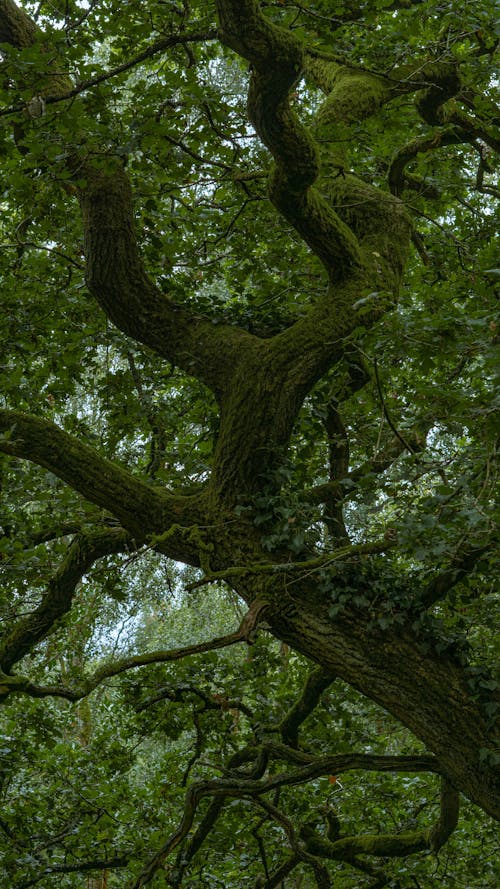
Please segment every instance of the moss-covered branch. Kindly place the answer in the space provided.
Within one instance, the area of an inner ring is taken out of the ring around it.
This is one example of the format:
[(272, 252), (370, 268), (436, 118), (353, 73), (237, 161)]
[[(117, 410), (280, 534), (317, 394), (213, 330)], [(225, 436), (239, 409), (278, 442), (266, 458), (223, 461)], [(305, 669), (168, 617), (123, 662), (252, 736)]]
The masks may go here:
[(237, 566), (232, 566), (219, 572), (206, 573), (204, 577), (189, 586), (190, 591), (217, 580), (226, 580), (247, 575), (258, 575), (285, 573), (300, 571), (306, 574), (317, 569), (328, 567), (336, 562), (352, 558), (361, 555), (369, 555), (387, 551), (396, 545), (394, 540), (383, 539), (385, 540), (368, 542), (362, 544), (350, 545), (340, 548), (332, 553), (327, 553), (304, 561), (290, 562), (266, 562)]
[(113, 323), (131, 338), (146, 345), (188, 373), (197, 377), (221, 396), (227, 387), (235, 368), (254, 339), (247, 331), (225, 325), (216, 325), (175, 303), (155, 286), (146, 273), (138, 248), (134, 225), (132, 193), (128, 177), (120, 160), (107, 160), (101, 166), (73, 164), (80, 183), (79, 198), (82, 209), (85, 236), (86, 278), (90, 291)]
[(30, 17), (11, 0), (0, 0), (0, 43), (5, 43), (19, 48), (23, 48), (32, 45), (36, 38), (38, 30), (36, 25)]
[[(218, 394), (224, 390), (237, 362), (252, 337), (245, 331), (225, 325), (215, 326), (205, 319), (172, 302), (148, 277), (139, 251), (135, 231), (130, 183), (121, 159), (115, 159), (97, 145), (88, 146), (85, 128), (72, 136), (72, 144), (67, 153), (61, 150), (59, 163), (65, 165), (78, 183), (78, 193), (83, 215), (86, 262), (86, 280), (93, 295), (113, 323), (129, 336), (148, 346), (173, 363), (201, 380)], [(44, 41), (44, 35), (24, 11), (20, 10), (12, 0), (5, 0), (0, 6), (0, 36), (16, 50)], [(53, 100), (76, 94), (72, 84), (57, 53), (52, 53), (49, 69), (38, 82), (21, 82), (16, 85), (25, 92), (27, 87), (32, 89), (34, 97), (47, 95)], [(160, 46), (164, 50), (186, 38), (164, 38)], [(159, 48), (154, 44), (142, 55), (146, 59)], [(29, 115), (22, 118), (21, 131), (29, 125)], [(74, 147), (78, 137), (82, 146), (76, 154)], [(38, 131), (43, 138), (43, 126)]]
[(403, 857), (427, 850), (436, 851), (443, 846), (455, 829), (458, 823), (459, 795), (446, 779), (442, 779), (440, 814), (438, 822), (430, 829), (423, 829), (393, 834), (374, 834), (343, 837), (333, 841), (321, 835), (310, 826), (305, 826), (301, 833), (308, 849), (313, 854), (330, 859), (350, 862), (353, 857), (360, 855), (383, 857)]
[[(274, 790), (286, 786), (297, 786), (322, 776), (339, 775), (347, 771), (357, 770), (375, 772), (410, 772), (414, 773), (425, 772), (440, 773), (441, 767), (438, 760), (431, 755), (399, 756), (391, 756), (364, 754), (343, 754), (320, 757), (308, 754), (309, 762), (294, 771), (280, 773), (269, 777), (265, 782), (265, 790)], [(272, 741), (265, 745), (267, 752), (271, 755), (279, 752), (280, 758), (285, 756), (285, 751), (283, 747), (276, 747)], [(296, 752), (292, 750), (290, 757)]]
[(447, 129), (429, 136), (416, 138), (411, 142), (397, 150), (391, 162), (388, 174), (388, 180), (390, 188), (393, 194), (400, 195), (408, 185), (412, 186), (412, 181), (405, 172), (408, 164), (420, 154), (450, 145), (463, 143), (464, 139), (456, 129)]
[[(142, 541), (148, 532), (162, 531), (185, 517), (187, 525), (194, 514), (199, 515), (191, 498), (168, 495), (135, 477), (125, 469), (99, 455), (97, 451), (52, 423), (37, 416), (16, 411), (0, 410), (0, 452), (32, 462), (50, 471), (89, 501), (107, 510), (119, 519), (123, 527), (130, 531), (138, 541)], [(179, 526), (179, 533), (170, 535), (168, 543), (173, 557), (193, 556), (194, 548)]]
[[(338, 774), (345, 770), (358, 768), (379, 771), (439, 771), (439, 765), (433, 757), (391, 757), (360, 755), (353, 754), (344, 756), (324, 757), (293, 772), (280, 774), (261, 779), (254, 779), (234, 777), (198, 782), (190, 787), (186, 795), (183, 816), (178, 827), (146, 865), (136, 880), (131, 884), (130, 889), (139, 889), (148, 884), (169, 855), (181, 844), (191, 829), (199, 803), (206, 797), (217, 799), (228, 799), (260, 798), (267, 792), (286, 786), (296, 786), (325, 774)], [(275, 809), (275, 813), (282, 823), (285, 819), (293, 832), (292, 824)], [(312, 848), (306, 853), (306, 857), (317, 854)], [(270, 804), (261, 802), (267, 809)]]
[(252, 74), (248, 100), (249, 116), (263, 142), (272, 153), (275, 163), (269, 184), (271, 199), (277, 208), (297, 230), (325, 266), (332, 280), (340, 281), (362, 265), (362, 258), (355, 235), (340, 219), (327, 202), (313, 186), (319, 174), (319, 157), (314, 141), (291, 109), (288, 96), (304, 69), (304, 46), (292, 34), (270, 23), (263, 15), (257, 0), (218, 0), (217, 5), (222, 40), (252, 64)]

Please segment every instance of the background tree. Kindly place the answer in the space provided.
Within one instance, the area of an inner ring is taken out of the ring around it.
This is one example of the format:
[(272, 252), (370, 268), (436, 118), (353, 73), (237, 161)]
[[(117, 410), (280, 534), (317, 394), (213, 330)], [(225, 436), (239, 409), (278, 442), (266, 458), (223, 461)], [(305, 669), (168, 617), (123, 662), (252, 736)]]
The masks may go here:
[[(493, 5), (413, 0), (328, 3), (191, 2), (22, 4), (0, 0), (3, 183), (0, 262), (3, 285), (1, 451), (2, 491), (0, 689), (5, 723), (2, 759), (4, 873), (12, 886), (81, 886), (86, 874), (111, 885), (230, 886), (399, 886), (445, 884), (447, 868), (432, 875), (428, 862), (458, 829), (458, 793), (498, 819), (498, 684), (491, 674), (495, 609), (493, 508), (496, 447), (493, 391), (495, 343), (494, 168), (499, 116), (493, 100), (492, 58), (496, 48)], [(468, 851), (451, 878), (493, 885), (495, 876)], [(468, 809), (453, 848), (463, 850), (467, 825), (484, 816)]]

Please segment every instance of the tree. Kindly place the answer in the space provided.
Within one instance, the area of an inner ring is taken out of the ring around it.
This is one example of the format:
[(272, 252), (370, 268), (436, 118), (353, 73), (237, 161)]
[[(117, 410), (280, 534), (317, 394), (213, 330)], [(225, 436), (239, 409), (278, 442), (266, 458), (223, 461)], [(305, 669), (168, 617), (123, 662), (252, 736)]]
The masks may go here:
[[(118, 812), (112, 853), (85, 803), (79, 816), (60, 809), (52, 827), (57, 842), (30, 848), (19, 811), (0, 823), (16, 854), (9, 865), (12, 884), (21, 887), (106, 870), (119, 886), (123, 867), (131, 885), (206, 885), (187, 881), (231, 800), (244, 821), (247, 803), (259, 810), (267, 837), (253, 836), (253, 884), (278, 887), (293, 871), (323, 887), (338, 885), (341, 864), (363, 873), (371, 886), (405, 885), (379, 862), (440, 849), (457, 827), (459, 792), (494, 818), (499, 816), (498, 685), (490, 673), (496, 534), (492, 515), (496, 446), (492, 389), (495, 342), (494, 157), (499, 145), (490, 61), (496, 48), (493, 3), (460, 4), (452, 0), (367, 0), (361, 3), (218, 0), (214, 5), (194, 2), (22, 4), (0, 0), (4, 188), (1, 255), (3, 283), (2, 496), (3, 633), (0, 642), (0, 691), (11, 730), (28, 698), (48, 734), (75, 738), (74, 717), (90, 698), (98, 721), (108, 705), (125, 739), (127, 706), (139, 713), (163, 699), (178, 703), (182, 727), (197, 726), (196, 772), (183, 803), (178, 787), (170, 802), (179, 806), (179, 822), (168, 837), (144, 825), (144, 840), (121, 854), (122, 824), (136, 817), (117, 790), (102, 812)], [(157, 556), (190, 566), (188, 603), (194, 613), (220, 586), (248, 606), (239, 626), (174, 645), (99, 659), (98, 640), (120, 616), (117, 600), (140, 603), (148, 583), (122, 584), (126, 566), (145, 561), (152, 586), (159, 584)], [(351, 771), (412, 774), (439, 775), (442, 793), (435, 821), (371, 834), (362, 824), (343, 826), (332, 806), (314, 808), (292, 789)], [(268, 683), (282, 698), (277, 709), (256, 720), (230, 656), (226, 670), (239, 692), (210, 697), (195, 677), (219, 663), (210, 652), (253, 642), (273, 636), (306, 660)], [(315, 712), (322, 705), (333, 727), (336, 687), (366, 720), (395, 719), (402, 733), (396, 747), (380, 752), (386, 733), (365, 748), (331, 749)], [(222, 717), (249, 721), (227, 743), (220, 774), (200, 759), (205, 737), (193, 700)], [(106, 757), (90, 783), (108, 782), (121, 755), (109, 730)], [(91, 829), (89, 842), (74, 850), (70, 837), (78, 821)], [(180, 661), (177, 683), (166, 683), (163, 664)], [(91, 765), (84, 748), (73, 761), (80, 777)], [(219, 875), (223, 885), (239, 885), (226, 860)], [(120, 675), (119, 688), (106, 706), (106, 683)], [(286, 836), (286, 855), (268, 827), (274, 823)], [(136, 699), (142, 685), (156, 687), (156, 699)], [(298, 694), (284, 708), (286, 687)], [(37, 793), (49, 793), (40, 772)], [(299, 693), (305, 662), (311, 669)]]

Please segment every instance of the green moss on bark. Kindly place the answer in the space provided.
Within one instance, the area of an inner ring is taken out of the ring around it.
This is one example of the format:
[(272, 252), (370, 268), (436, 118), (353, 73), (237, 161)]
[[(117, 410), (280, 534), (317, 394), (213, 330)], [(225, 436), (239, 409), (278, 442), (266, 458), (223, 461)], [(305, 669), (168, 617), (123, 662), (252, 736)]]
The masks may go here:
[(392, 94), (393, 89), (383, 77), (351, 68), (332, 61), (308, 55), (306, 61), (306, 73), (317, 86), (326, 94), (326, 98), (319, 112), (317, 120), (319, 128), (342, 123), (349, 124), (360, 121), (375, 113)]

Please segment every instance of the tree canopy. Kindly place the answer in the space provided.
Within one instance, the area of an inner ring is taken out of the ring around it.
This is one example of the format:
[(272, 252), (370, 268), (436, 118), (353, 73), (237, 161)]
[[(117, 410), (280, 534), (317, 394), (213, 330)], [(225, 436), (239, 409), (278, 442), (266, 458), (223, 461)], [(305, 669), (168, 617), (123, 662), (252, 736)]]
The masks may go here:
[(0, 0), (1, 335), (0, 378), (0, 880), (11, 887), (203, 887), (488, 887), (496, 885), (492, 823), (500, 815), (499, 689), (494, 673), (499, 538), (494, 515), (497, 439), (495, 391), (498, 278), (495, 166), (500, 142), (494, 61), (498, 42), (494, 0), (303, 0), (126, 0), (55, 0), (49, 3)]

